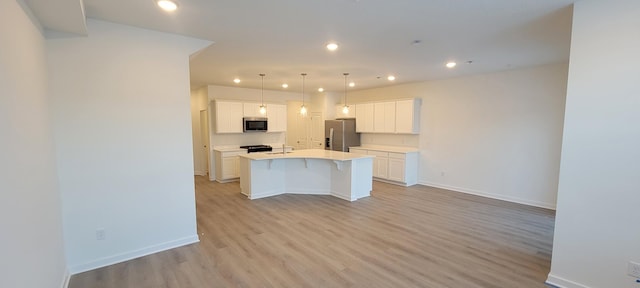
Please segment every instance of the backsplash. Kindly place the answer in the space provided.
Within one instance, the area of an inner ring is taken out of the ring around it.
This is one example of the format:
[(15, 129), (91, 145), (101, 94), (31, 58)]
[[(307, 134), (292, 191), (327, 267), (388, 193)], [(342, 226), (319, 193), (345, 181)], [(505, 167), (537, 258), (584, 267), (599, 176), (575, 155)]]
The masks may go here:
[(257, 133), (219, 134), (212, 133), (211, 135), (212, 147), (221, 146), (241, 146), (245, 145), (266, 144), (279, 144), (285, 142), (285, 132), (269, 133), (255, 132)]
[(383, 134), (365, 133), (361, 133), (361, 145), (373, 145), (396, 146), (410, 147), (419, 148), (419, 135), (401, 134)]

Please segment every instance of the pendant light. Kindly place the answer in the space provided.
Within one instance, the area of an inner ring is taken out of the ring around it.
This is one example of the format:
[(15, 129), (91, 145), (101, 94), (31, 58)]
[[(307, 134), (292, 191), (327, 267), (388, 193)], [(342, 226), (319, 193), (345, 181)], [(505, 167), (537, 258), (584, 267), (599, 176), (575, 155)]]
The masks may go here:
[(343, 73), (345, 79), (344, 94), (344, 102), (343, 111), (342, 109), (343, 114), (349, 114), (349, 107), (347, 104), (347, 76), (350, 74), (348, 73)]
[(307, 109), (304, 104), (304, 92), (305, 78), (307, 74), (305, 73), (301, 73), (302, 79), (302, 104), (300, 109), (300, 113), (302, 116), (306, 116), (307, 112)]
[(261, 105), (259, 108), (260, 115), (261, 114), (266, 114), (267, 110), (265, 105), (264, 104), (264, 78), (265, 74), (263, 73), (262, 73), (258, 75), (261, 76), (262, 85), (261, 88)]

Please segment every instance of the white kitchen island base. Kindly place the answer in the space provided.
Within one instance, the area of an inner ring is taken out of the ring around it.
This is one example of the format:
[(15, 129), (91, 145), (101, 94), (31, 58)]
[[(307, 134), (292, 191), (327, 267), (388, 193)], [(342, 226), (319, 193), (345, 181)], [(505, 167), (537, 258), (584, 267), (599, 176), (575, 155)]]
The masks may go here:
[(284, 154), (276, 154), (260, 153), (240, 155), (240, 180), (241, 192), (250, 199), (255, 199), (284, 194), (298, 194), (331, 195), (345, 200), (352, 201), (369, 196), (372, 189), (372, 157), (350, 153), (313, 149), (307, 150), (297, 150)]

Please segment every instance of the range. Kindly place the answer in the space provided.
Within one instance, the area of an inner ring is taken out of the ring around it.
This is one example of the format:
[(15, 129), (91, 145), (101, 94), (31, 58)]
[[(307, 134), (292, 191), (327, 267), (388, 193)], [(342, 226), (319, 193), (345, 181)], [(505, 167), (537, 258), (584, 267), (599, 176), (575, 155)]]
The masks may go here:
[(246, 146), (240, 146), (240, 148), (247, 149), (247, 152), (250, 153), (257, 152), (261, 152), (272, 151), (272, 147), (268, 145), (248, 145)]

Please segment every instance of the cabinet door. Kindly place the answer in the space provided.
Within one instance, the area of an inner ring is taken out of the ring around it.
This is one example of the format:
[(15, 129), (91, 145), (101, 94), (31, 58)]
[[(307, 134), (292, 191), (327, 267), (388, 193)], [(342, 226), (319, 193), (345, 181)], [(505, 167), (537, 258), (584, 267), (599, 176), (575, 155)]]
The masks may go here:
[(269, 105), (267, 110), (268, 126), (268, 132), (286, 132), (287, 122), (287, 112), (286, 105), (274, 104)]
[(243, 131), (242, 115), (243, 111), (243, 103), (239, 102), (224, 102), (218, 101), (215, 103), (216, 123), (216, 133), (242, 133)]
[(356, 117), (356, 132), (374, 132), (374, 103), (366, 103), (364, 104), (359, 104), (355, 105), (357, 110)]
[(265, 115), (261, 114), (259, 110), (261, 103), (243, 103), (243, 113), (244, 117), (265, 117)]
[(405, 182), (405, 160), (403, 159), (391, 158), (391, 156), (388, 160), (388, 179), (391, 180), (401, 182)]
[(380, 133), (395, 133), (396, 113), (396, 102), (382, 102), (380, 103), (374, 103), (374, 131)]
[(379, 151), (375, 151), (369, 150), (367, 154), (375, 156), (373, 160), (373, 177), (382, 178), (386, 179), (388, 176), (388, 152)]
[(396, 126), (395, 133), (411, 134), (415, 134), (419, 133), (419, 112), (420, 106), (418, 101), (412, 99), (410, 100), (406, 100), (396, 101), (396, 113), (395, 117), (396, 121)]
[(231, 156), (227, 157), (223, 157), (222, 160), (222, 179), (230, 179), (239, 177), (239, 157), (237, 156)]
[(376, 157), (374, 161), (374, 171), (373, 176), (376, 177), (386, 179), (388, 178), (388, 167), (389, 159), (387, 158)]

